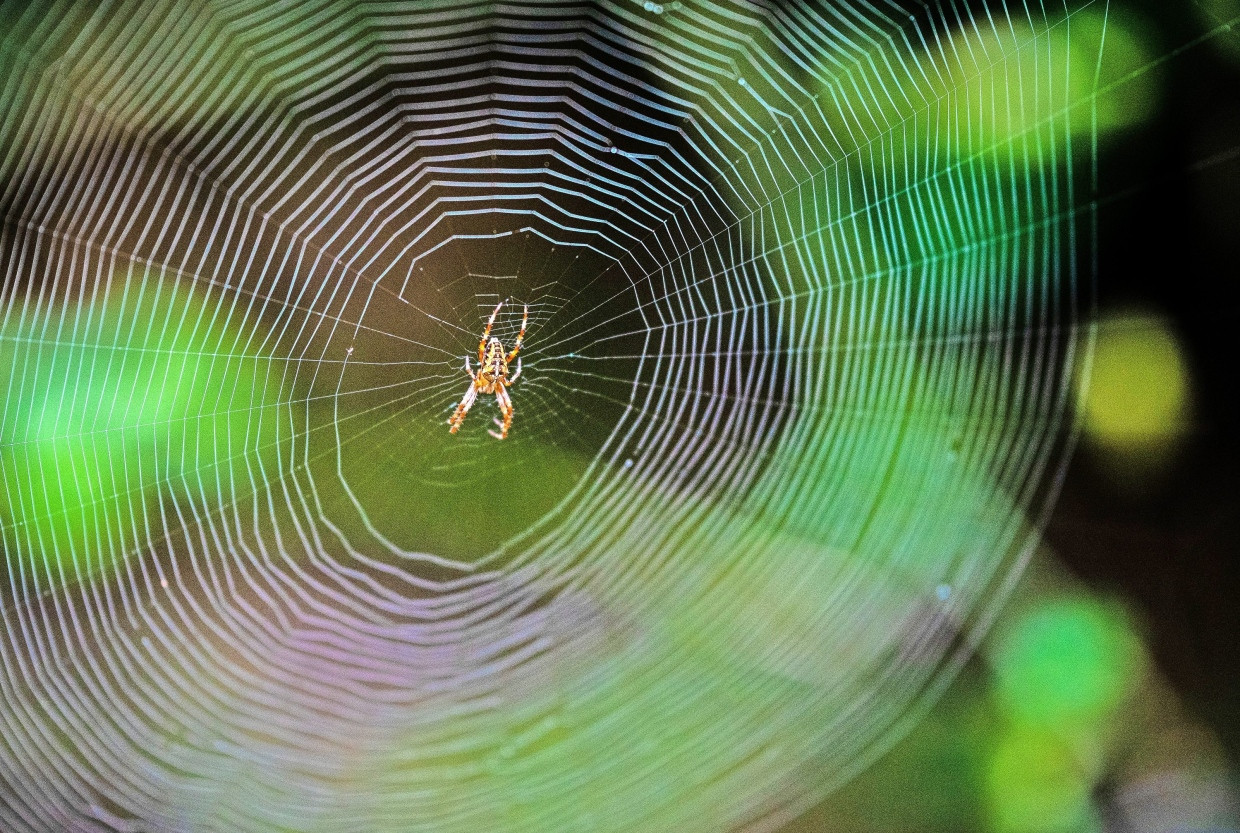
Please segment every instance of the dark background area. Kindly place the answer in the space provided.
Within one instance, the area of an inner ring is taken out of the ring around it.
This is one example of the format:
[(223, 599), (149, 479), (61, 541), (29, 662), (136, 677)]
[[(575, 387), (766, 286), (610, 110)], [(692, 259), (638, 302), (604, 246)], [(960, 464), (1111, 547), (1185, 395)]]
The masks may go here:
[(1145, 128), (1102, 146), (1099, 162), (1097, 291), (1099, 311), (1136, 307), (1167, 316), (1187, 350), (1195, 409), (1189, 432), (1173, 462), (1160, 472), (1136, 472), (1125, 482), (1107, 471), (1097, 451), (1084, 444), (1071, 462), (1061, 496), (1047, 530), (1047, 541), (1069, 567), (1095, 589), (1125, 597), (1145, 619), (1150, 651), (1192, 711), (1218, 732), (1234, 765), (1240, 755), (1240, 542), (1237, 427), (1236, 341), (1240, 336), (1240, 309), (1234, 299), (1240, 261), (1240, 32), (1220, 31), (1177, 53), (1225, 21), (1190, 1), (1128, 0), (1123, 6), (1140, 11), (1150, 24), (1153, 55), (1163, 56), (1153, 68), (1162, 98)]

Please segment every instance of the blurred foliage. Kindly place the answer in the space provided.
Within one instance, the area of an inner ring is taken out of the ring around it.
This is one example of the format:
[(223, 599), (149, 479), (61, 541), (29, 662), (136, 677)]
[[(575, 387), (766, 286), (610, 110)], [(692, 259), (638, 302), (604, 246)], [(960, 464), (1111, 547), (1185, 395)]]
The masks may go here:
[(1138, 482), (1173, 462), (1181, 437), (1187, 433), (1192, 412), (1191, 370), (1183, 347), (1166, 318), (1141, 312), (1117, 311), (1104, 316), (1097, 325), (1096, 344), (1087, 383), (1078, 390), (1078, 406), (1086, 439), (1099, 453), (1099, 462), (1120, 480)]
[(9, 569), (40, 587), (83, 579), (135, 550), (160, 529), (160, 500), (203, 496), (210, 505), (227, 505), (237, 491), (252, 491), (258, 467), (272, 460), (277, 432), (278, 373), (242, 336), (223, 300), (190, 292), (187, 284), (158, 276), (129, 274), (73, 299), (30, 304), (26, 315), (11, 317), (0, 335), (0, 520)]
[(1072, 598), (1050, 599), (1003, 626), (992, 654), (996, 678), (997, 695), (1010, 715), (1021, 724), (1072, 733), (1079, 731), (1096, 735), (1124, 701), (1141, 675), (1141, 649), (1131, 628), (1119, 612), (1085, 596)]

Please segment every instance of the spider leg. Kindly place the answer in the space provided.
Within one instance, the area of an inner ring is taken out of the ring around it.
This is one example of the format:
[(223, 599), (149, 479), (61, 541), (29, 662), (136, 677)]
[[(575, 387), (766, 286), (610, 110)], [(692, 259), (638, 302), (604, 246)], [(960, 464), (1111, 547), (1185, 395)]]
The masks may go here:
[(494, 420), (501, 430), (499, 434), (492, 430), (488, 430), (489, 434), (497, 439), (501, 440), (505, 439), (511, 427), (514, 409), (510, 397), (505, 389), (502, 385), (497, 387), (496, 394), (497, 403), (503, 416), (502, 423), (498, 418)]
[(480, 364), (485, 363), (485, 352), (486, 344), (496, 317), (504, 302), (502, 299), (491, 314), (485, 327), (479, 344), (478, 359)]
[(471, 379), (476, 380), (477, 377), (475, 372), (471, 369), (468, 355), (466, 355), (465, 360), (465, 369), (469, 375)]
[(505, 385), (510, 385), (517, 380), (517, 378), (521, 375), (522, 369), (521, 360), (519, 357), (517, 360), (517, 367), (516, 372), (511, 378), (504, 380)]
[(506, 359), (507, 362), (511, 362), (517, 355), (521, 348), (524, 336), (526, 332), (528, 321), (528, 305), (524, 305), (523, 317), (521, 329), (514, 343), (514, 347), (509, 353)]
[(475, 385), (471, 384), (462, 398), (449, 422), (450, 426), (450, 433), (455, 434), (459, 429), (466, 415), (476, 400), (477, 394), (477, 389)]

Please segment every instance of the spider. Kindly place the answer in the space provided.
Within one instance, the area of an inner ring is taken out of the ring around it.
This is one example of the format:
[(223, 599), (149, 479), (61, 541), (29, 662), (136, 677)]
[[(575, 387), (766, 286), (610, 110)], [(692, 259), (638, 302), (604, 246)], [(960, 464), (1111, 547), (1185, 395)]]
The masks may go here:
[(524, 306), (522, 325), (512, 350), (505, 354), (503, 345), (498, 337), (489, 337), (494, 321), (505, 301), (501, 301), (491, 314), (480, 339), (478, 354), (480, 367), (476, 373), (470, 366), (469, 355), (465, 356), (465, 369), (472, 381), (449, 421), (451, 434), (456, 434), (479, 393), (495, 395), (503, 420), (497, 418), (493, 420), (500, 429), (500, 433), (487, 429), (490, 435), (501, 440), (506, 438), (511, 427), (514, 409), (507, 389), (521, 374), (521, 361), (517, 358), (517, 369), (512, 378), (508, 378), (509, 364), (519, 354), (528, 321), (528, 305)]

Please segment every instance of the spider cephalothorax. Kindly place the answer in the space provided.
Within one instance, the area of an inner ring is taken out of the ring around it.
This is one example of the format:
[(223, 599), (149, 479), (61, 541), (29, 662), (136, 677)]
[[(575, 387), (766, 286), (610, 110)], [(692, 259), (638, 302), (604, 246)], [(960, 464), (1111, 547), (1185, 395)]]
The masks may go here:
[(514, 407), (506, 389), (521, 375), (521, 361), (517, 357), (517, 368), (512, 377), (508, 378), (509, 366), (520, 350), (528, 321), (528, 306), (524, 307), (522, 325), (511, 351), (506, 353), (500, 338), (489, 336), (496, 317), (504, 302), (502, 300), (492, 313), (485, 327), (479, 344), (478, 353), (479, 368), (476, 373), (471, 367), (468, 354), (465, 358), (465, 368), (472, 381), (450, 420), (450, 433), (456, 434), (479, 393), (494, 394), (503, 418), (494, 420), (500, 431), (487, 430), (491, 435), (501, 440), (506, 438), (512, 423)]

